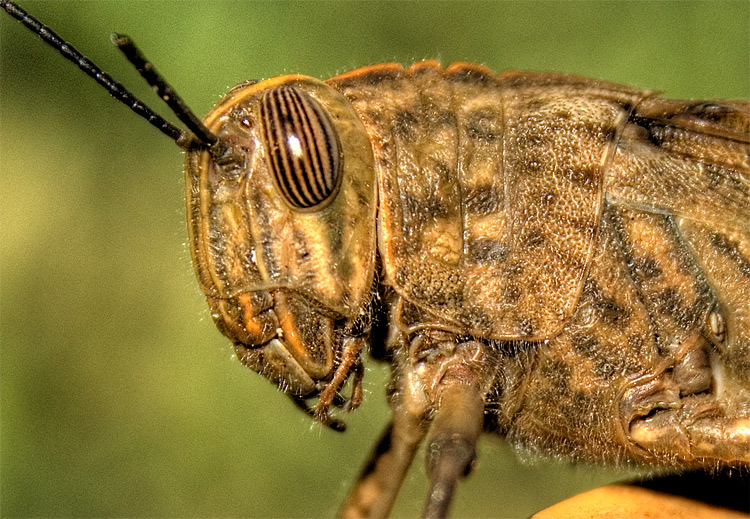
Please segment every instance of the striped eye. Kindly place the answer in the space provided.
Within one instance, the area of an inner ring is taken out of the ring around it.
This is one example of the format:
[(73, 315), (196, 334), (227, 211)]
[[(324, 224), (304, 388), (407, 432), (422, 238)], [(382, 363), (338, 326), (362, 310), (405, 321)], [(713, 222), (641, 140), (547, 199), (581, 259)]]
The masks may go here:
[(304, 92), (292, 86), (284, 85), (265, 91), (261, 103), (261, 115), (269, 165), (277, 188), (291, 208), (302, 210), (318, 207), (332, 199), (340, 184), (342, 156), (337, 135), (327, 115), (316, 101)]

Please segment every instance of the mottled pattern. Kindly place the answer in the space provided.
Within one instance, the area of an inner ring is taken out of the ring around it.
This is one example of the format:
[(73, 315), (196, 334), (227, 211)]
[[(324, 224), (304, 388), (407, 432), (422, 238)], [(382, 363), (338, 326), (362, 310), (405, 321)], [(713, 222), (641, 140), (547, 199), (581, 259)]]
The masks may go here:
[[(362, 398), (359, 354), (367, 343), (394, 368), (388, 392), (394, 419), (346, 503), (343, 516), (386, 516), (420, 442), (428, 438), (427, 471), (433, 485), (425, 515), (442, 516), (451, 497), (443, 491), (469, 468), (482, 427), (530, 450), (604, 461), (636, 461), (685, 467), (748, 466), (750, 454), (750, 103), (661, 100), (652, 93), (573, 76), (508, 72), (498, 76), (482, 66), (458, 63), (445, 68), (430, 60), (405, 69), (396, 63), (363, 68), (320, 82), (292, 75), (234, 89), (207, 118), (207, 125), (248, 160), (244, 168), (218, 167), (206, 153), (189, 153), (187, 171), (191, 242), (198, 275), (220, 330), (233, 339), (241, 362), (275, 381), (285, 392), (319, 400), (314, 415), (328, 425), (327, 408), (356, 406)], [(276, 190), (265, 147), (276, 145), (256, 127), (262, 90), (289, 83), (298, 86), (325, 110), (341, 144), (342, 177), (340, 190), (321, 211), (295, 212)], [(352, 374), (352, 397), (343, 399), (338, 391)]]
[[(521, 376), (528, 377), (528, 385), (523, 395), (515, 394), (504, 397), (518, 412), (508, 415), (501, 425), (510, 438), (536, 450), (553, 450), (581, 458), (607, 460), (643, 459), (643, 453), (633, 448), (627, 437), (628, 420), (639, 406), (648, 405), (642, 401), (622, 399), (627, 389), (663, 376), (666, 384), (679, 389), (670, 377), (684, 359), (679, 347), (702, 335), (704, 323), (711, 301), (694, 265), (683, 254), (678, 235), (663, 216), (633, 215), (609, 204), (604, 210), (590, 271), (575, 314), (561, 334), (545, 344), (536, 346), (538, 355), (533, 366)], [(645, 236), (624, 232), (625, 227), (636, 228), (650, 224), (659, 227), (661, 231), (644, 240)], [(663, 285), (671, 276), (675, 284), (666, 289)], [(708, 348), (708, 342), (701, 338), (701, 348)]]
[(702, 102), (685, 102), (657, 99), (646, 99), (638, 106), (634, 115), (624, 129), (617, 150), (607, 174), (604, 188), (608, 197), (618, 203), (631, 205), (648, 212), (668, 212), (676, 217), (703, 222), (711, 222), (712, 226), (731, 229), (746, 234), (750, 228), (750, 154), (748, 140), (750, 129), (750, 102), (730, 101), (710, 105)]
[[(469, 379), (485, 388), (485, 427), (529, 449), (598, 460), (634, 460), (691, 466), (712, 462), (746, 463), (750, 452), (746, 424), (750, 410), (750, 110), (746, 102), (686, 102), (656, 99), (652, 93), (569, 76), (509, 73), (497, 76), (476, 65), (457, 64), (443, 70), (434, 62), (423, 62), (406, 70), (393, 64), (359, 70), (328, 80), (348, 97), (363, 120), (373, 142), (380, 192), (379, 224), (386, 283), (396, 291), (391, 304), (394, 411), (397, 415), (435, 404), (443, 374), (454, 367), (459, 345), (483, 339), (482, 355), (490, 369)], [(719, 322), (726, 332), (712, 333)]]
[(443, 71), (435, 62), (421, 62), (406, 70), (394, 65), (346, 74), (327, 81), (349, 98), (371, 135), (380, 185), (380, 232), (386, 279), (403, 296), (445, 320), (483, 337), (497, 339), (542, 339), (554, 336), (571, 316), (584, 282), (600, 217), (603, 178), (614, 152), (614, 143), (632, 108), (647, 93), (567, 76), (505, 74), (499, 77), (477, 65), (455, 64)]
[(750, 380), (750, 247), (750, 104), (744, 101), (685, 102), (655, 99), (644, 101), (625, 129), (605, 185), (606, 195), (616, 203), (632, 207), (637, 211), (669, 213), (686, 243), (685, 253), (690, 254), (709, 283), (718, 301), (719, 309), (728, 321), (729, 334), (722, 348), (727, 361), (722, 368), (746, 383)]
[(726, 321), (728, 333), (726, 339), (721, 345), (726, 361), (723, 367), (733, 380), (740, 380), (746, 386), (750, 386), (750, 232), (743, 233), (717, 228), (712, 228), (700, 222), (684, 219), (679, 227), (716, 294), (720, 310)]

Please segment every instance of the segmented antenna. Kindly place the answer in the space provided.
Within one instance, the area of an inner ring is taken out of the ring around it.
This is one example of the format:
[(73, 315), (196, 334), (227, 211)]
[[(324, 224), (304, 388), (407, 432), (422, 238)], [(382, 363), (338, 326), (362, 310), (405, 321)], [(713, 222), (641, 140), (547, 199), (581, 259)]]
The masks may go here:
[(204, 125), (193, 113), (174, 89), (146, 58), (127, 35), (114, 33), (111, 37), (112, 41), (136, 69), (139, 74), (157, 93), (166, 103), (181, 122), (183, 122), (199, 141), (205, 144), (214, 158), (220, 162), (233, 160), (231, 150), (225, 142), (221, 140)]
[(29, 14), (11, 0), (0, 0), (0, 7), (61, 54), (65, 58), (75, 64), (85, 73), (106, 89), (108, 93), (147, 121), (185, 150), (206, 149), (216, 159), (223, 163), (238, 160), (228, 145), (205, 127), (152, 65), (135, 46), (129, 38), (119, 35), (113, 35), (113, 41), (146, 80), (167, 103), (170, 108), (192, 133), (181, 129), (160, 116), (113, 78), (48, 27)]

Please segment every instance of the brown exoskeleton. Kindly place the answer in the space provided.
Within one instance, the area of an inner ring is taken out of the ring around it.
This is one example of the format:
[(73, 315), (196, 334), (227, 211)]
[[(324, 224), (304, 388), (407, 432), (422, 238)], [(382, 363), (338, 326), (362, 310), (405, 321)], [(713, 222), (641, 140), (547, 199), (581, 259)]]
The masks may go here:
[[(295, 75), (235, 87), (200, 124), (176, 103), (190, 133), (159, 123), (188, 153), (186, 168), (191, 245), (199, 279), (220, 328), (232, 339), (242, 362), (277, 382), (300, 406), (334, 428), (342, 428), (330, 407), (356, 407), (360, 401), (361, 350), (373, 346), (395, 369), (389, 394), (394, 420), (341, 514), (345, 516), (386, 515), (417, 447), (428, 434), (428, 466), (433, 484), (425, 515), (445, 515), (454, 483), (469, 469), (481, 431), (497, 432), (528, 448), (586, 458), (641, 461), (679, 466), (748, 465), (748, 388), (750, 224), (748, 102), (679, 102), (659, 99), (651, 93), (596, 81), (552, 74), (493, 74), (481, 67), (459, 63), (444, 70), (434, 62), (421, 62), (406, 70), (396, 65), (370, 66), (323, 82)], [(138, 62), (132, 46), (123, 38), (120, 45)], [(2, 2), (5, 9), (24, 17), (12, 2)], [(352, 377), (350, 397), (338, 391)]]

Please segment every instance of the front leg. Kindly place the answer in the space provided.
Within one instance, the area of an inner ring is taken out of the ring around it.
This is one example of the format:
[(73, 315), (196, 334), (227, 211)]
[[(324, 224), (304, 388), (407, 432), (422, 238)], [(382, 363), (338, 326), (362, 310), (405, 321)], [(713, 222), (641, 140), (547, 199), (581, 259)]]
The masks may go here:
[(476, 445), (484, 422), (485, 396), (493, 385), (497, 370), (497, 355), (489, 344), (461, 337), (431, 324), (429, 328), (393, 333), (388, 343), (393, 356), (394, 371), (390, 402), (394, 418), (374, 449), (340, 513), (344, 518), (385, 517), (390, 513), (405, 476), (424, 437), (429, 433), (426, 460), (430, 486), (423, 513), (424, 517), (446, 517), (457, 481), (470, 473), (475, 456)]
[(340, 512), (340, 517), (344, 519), (381, 518), (389, 516), (405, 477), (416, 453), (426, 433), (428, 422), (420, 413), (416, 415), (409, 413), (406, 406), (398, 406), (394, 412), (393, 420), (389, 423), (376, 444)]
[(392, 419), (375, 445), (339, 513), (342, 519), (381, 518), (389, 516), (406, 475), (429, 427), (429, 403), (409, 361), (409, 345), (405, 334), (395, 333), (389, 337), (387, 347), (393, 359), (392, 365), (394, 372), (389, 387), (389, 405), (392, 411)]
[(459, 370), (447, 373), (439, 385), (440, 395), (436, 406), (427, 447), (426, 464), (430, 485), (423, 513), (423, 518), (439, 518), (446, 517), (458, 481), (470, 473), (476, 454), (476, 447), (483, 423), (484, 407), (484, 397), (478, 384)]

